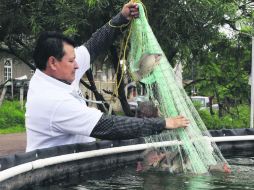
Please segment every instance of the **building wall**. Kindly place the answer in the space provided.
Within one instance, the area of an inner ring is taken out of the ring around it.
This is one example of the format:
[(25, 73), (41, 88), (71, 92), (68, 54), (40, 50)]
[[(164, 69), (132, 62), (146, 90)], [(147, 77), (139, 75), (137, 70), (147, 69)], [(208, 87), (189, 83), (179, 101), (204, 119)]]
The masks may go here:
[(1, 51), (0, 56), (0, 83), (1, 85), (4, 81), (4, 61), (7, 57), (8, 58), (12, 59), (12, 74), (13, 78), (17, 78), (25, 75), (30, 79), (32, 75), (31, 73), (31, 69), (25, 64), (21, 61), (12, 55), (11, 55), (7, 53), (2, 53)]

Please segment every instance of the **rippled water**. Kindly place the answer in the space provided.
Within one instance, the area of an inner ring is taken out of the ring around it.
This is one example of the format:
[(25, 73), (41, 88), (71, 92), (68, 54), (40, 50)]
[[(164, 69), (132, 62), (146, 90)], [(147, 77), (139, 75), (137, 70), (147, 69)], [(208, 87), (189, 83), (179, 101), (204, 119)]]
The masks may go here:
[(254, 158), (236, 158), (234, 159), (228, 159), (233, 171), (233, 174), (224, 174), (202, 175), (197, 176), (189, 175), (171, 175), (164, 173), (148, 173), (144, 174), (136, 173), (135, 168), (130, 166), (116, 171), (105, 171), (96, 173), (89, 176), (83, 176), (82, 178), (73, 180), (70, 182), (66, 182), (55, 185), (48, 187), (36, 187), (37, 190), (80, 190), (149, 190), (195, 190), (202, 190), (206, 189), (227, 190), (232, 189), (237, 190), (252, 189), (254, 190)]

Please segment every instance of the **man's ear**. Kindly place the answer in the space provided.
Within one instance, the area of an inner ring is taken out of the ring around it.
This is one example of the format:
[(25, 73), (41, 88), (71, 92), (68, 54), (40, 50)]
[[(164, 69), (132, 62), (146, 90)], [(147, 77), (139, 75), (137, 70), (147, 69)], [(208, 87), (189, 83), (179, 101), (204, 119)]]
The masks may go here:
[(54, 56), (50, 56), (48, 59), (48, 67), (52, 70), (56, 70), (56, 65), (57, 61), (55, 57)]

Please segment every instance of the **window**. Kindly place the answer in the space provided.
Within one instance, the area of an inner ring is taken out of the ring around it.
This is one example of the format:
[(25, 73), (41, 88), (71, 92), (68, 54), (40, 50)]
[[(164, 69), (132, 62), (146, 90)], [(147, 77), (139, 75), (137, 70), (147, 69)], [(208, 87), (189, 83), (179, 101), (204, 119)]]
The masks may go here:
[(8, 58), (9, 59), (5, 59), (4, 62), (4, 79), (5, 81), (9, 79), (12, 79), (12, 59)]

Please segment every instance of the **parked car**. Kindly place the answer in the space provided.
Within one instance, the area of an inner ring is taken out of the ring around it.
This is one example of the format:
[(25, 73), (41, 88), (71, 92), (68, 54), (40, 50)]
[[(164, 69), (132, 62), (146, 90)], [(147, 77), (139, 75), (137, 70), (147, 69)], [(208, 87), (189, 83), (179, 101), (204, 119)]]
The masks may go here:
[[(203, 109), (208, 109), (209, 107), (209, 97), (203, 96), (191, 96), (191, 100), (194, 102), (195, 102), (199, 103), (201, 107), (200, 106), (201, 111)], [(218, 109), (218, 104), (212, 104), (212, 108), (217, 109)]]
[(128, 103), (130, 107), (130, 109), (136, 111), (138, 107), (139, 102), (149, 101), (147, 100), (149, 100), (147, 96), (137, 96), (132, 99), (133, 100), (128, 101)]

